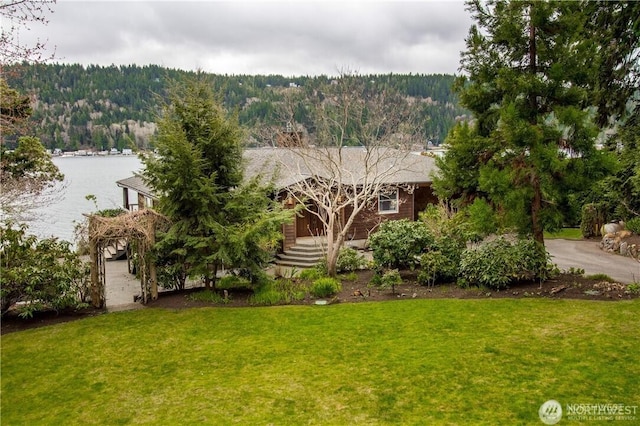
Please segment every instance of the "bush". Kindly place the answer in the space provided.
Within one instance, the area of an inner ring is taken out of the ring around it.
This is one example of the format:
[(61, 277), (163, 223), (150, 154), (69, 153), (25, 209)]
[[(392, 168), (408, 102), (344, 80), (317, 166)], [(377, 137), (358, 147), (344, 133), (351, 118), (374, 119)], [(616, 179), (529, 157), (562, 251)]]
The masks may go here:
[(269, 280), (262, 283), (256, 289), (253, 295), (249, 298), (248, 303), (252, 305), (257, 305), (266, 306), (273, 305), (288, 304), (294, 301), (303, 300), (306, 294), (306, 287), (290, 279), (280, 279), (278, 280)]
[(58, 309), (85, 307), (88, 295), (89, 269), (71, 249), (69, 242), (50, 238), (39, 240), (35, 235), (27, 235), (25, 225), (14, 229), (13, 224), (7, 223), (0, 228), (0, 257), (2, 261), (2, 270), (0, 274), (0, 301), (2, 315), (18, 302), (25, 302), (19, 308), (20, 316), (31, 317), (37, 310)]
[(414, 222), (405, 219), (401, 220), (384, 222), (380, 227), (380, 229), (370, 237), (370, 247), (373, 252), (373, 257), (375, 262), (379, 267), (401, 269), (410, 268), (412, 269), (419, 264), (419, 256), (433, 247), (434, 241), (434, 237), (423, 222)]
[(626, 229), (636, 234), (640, 235), (640, 217), (634, 217), (626, 222)]
[(216, 287), (220, 289), (245, 288), (251, 288), (252, 284), (250, 280), (246, 278), (240, 276), (232, 275), (226, 275), (218, 280)]
[(605, 224), (605, 208), (603, 204), (595, 203), (584, 204), (582, 209), (582, 213), (580, 229), (584, 238), (589, 238), (599, 236), (601, 227)]
[(349, 247), (342, 247), (339, 253), (336, 266), (338, 273), (351, 272), (362, 269), (366, 267), (367, 263), (366, 259), (358, 253), (356, 249)]
[(326, 269), (324, 272), (321, 267), (317, 267), (306, 269), (304, 270), (299, 273), (298, 278), (303, 280), (312, 281), (316, 280), (320, 278), (326, 277)]
[(328, 277), (324, 277), (326, 278), (321, 278), (314, 281), (310, 289), (312, 295), (317, 298), (322, 298), (330, 296), (339, 292), (342, 288), (341, 284), (338, 280)]
[(393, 294), (395, 294), (395, 286), (402, 284), (402, 279), (398, 270), (395, 269), (385, 271), (383, 274), (376, 273), (378, 274), (374, 275), (370, 283), (370, 285), (380, 288), (385, 289), (391, 288)]
[(467, 249), (462, 253), (458, 283), (462, 286), (475, 285), (485, 286), (489, 288), (501, 289), (516, 281), (528, 279), (546, 279), (550, 272), (547, 253), (542, 251), (535, 241), (522, 239), (513, 244), (503, 237), (490, 242), (486, 242), (473, 249)]
[(435, 282), (441, 280), (443, 275), (449, 275), (447, 271), (453, 267), (457, 270), (457, 265), (452, 265), (449, 259), (439, 250), (437, 250), (424, 253), (421, 257), (420, 263), (421, 267), (421, 271), (418, 275), (418, 282), (424, 285), (433, 286)]

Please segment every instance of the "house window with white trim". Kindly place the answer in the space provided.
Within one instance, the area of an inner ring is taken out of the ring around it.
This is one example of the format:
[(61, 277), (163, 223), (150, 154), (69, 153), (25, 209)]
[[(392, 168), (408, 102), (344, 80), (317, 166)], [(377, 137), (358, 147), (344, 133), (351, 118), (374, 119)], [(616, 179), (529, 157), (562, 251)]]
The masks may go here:
[(396, 188), (395, 190), (381, 191), (379, 195), (378, 209), (380, 214), (385, 214), (398, 213), (398, 191)]

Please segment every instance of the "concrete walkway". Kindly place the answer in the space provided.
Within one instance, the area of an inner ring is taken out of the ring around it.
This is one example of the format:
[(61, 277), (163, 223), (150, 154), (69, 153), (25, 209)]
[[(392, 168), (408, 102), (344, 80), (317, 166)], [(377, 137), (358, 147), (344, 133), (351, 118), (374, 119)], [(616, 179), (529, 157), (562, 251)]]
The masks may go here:
[(128, 273), (127, 260), (121, 260), (119, 261), (109, 261), (105, 262), (106, 283), (105, 285), (106, 307), (108, 311), (114, 311), (135, 309), (144, 307), (139, 303), (134, 303), (134, 296), (140, 295), (141, 291), (140, 281), (133, 275)]
[(631, 258), (605, 252), (599, 249), (599, 242), (593, 241), (578, 241), (558, 239), (545, 240), (545, 247), (552, 257), (552, 261), (562, 270), (566, 270), (572, 267), (577, 268), (584, 269), (586, 275), (602, 273), (607, 275), (621, 283), (627, 283), (640, 282), (640, 262)]

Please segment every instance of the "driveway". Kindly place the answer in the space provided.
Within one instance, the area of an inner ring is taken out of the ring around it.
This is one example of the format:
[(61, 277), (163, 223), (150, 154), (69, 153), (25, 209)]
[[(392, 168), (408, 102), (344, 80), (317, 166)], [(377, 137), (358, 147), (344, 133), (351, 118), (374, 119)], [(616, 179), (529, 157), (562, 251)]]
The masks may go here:
[(628, 257), (608, 253), (599, 249), (599, 242), (593, 241), (578, 241), (558, 239), (547, 239), (545, 243), (546, 248), (552, 257), (552, 261), (563, 271), (572, 267), (584, 269), (586, 275), (602, 273), (607, 275), (619, 282), (626, 283), (640, 282), (640, 262)]

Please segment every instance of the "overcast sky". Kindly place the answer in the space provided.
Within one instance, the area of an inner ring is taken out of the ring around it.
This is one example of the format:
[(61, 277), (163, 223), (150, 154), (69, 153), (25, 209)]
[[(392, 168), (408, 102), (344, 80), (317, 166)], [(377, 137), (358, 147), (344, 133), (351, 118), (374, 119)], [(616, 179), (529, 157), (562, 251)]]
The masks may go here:
[(106, 65), (153, 64), (180, 69), (232, 74), (335, 75), (338, 69), (346, 68), (363, 73), (457, 73), (460, 56), (471, 21), (462, 1), (351, 1), (235, 1), (231, 2), (213, 1), (186, 2), (182, 1), (79, 1), (57, 0), (47, 26), (32, 23), (30, 31), (20, 31), (23, 43), (39, 38), (56, 51), (56, 62)]

